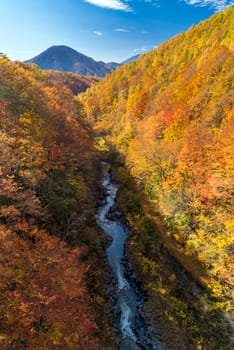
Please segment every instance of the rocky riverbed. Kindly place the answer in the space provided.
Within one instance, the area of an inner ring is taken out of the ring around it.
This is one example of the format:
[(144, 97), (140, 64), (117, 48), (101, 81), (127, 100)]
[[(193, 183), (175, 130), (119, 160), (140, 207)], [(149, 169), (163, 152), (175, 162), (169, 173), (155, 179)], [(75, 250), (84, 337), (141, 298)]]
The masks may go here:
[(112, 181), (108, 171), (103, 178), (103, 184), (105, 191), (105, 195), (98, 207), (97, 218), (97, 223), (106, 234), (111, 238), (111, 242), (106, 249), (108, 260), (111, 270), (107, 281), (112, 309), (113, 321), (113, 325), (116, 332), (116, 341), (118, 350), (162, 350), (166, 347), (157, 340), (153, 329), (146, 320), (142, 311), (145, 298), (146, 297), (140, 287), (139, 281), (133, 271), (125, 253), (125, 242), (127, 238), (129, 229), (123, 217), (119, 211), (113, 209), (119, 185)]

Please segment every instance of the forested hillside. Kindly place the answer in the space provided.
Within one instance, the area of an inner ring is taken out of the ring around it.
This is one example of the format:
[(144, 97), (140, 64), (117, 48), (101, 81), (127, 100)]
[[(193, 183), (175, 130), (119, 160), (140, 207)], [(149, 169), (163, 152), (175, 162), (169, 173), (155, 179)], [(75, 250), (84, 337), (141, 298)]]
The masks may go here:
[[(233, 138), (234, 128), (233, 108), (234, 36), (234, 6), (216, 15), (159, 46), (156, 50), (141, 56), (138, 60), (119, 68), (106, 77), (101, 83), (94, 86), (83, 94), (82, 98), (88, 118), (100, 137), (100, 143), (104, 144), (104, 140), (116, 152), (129, 173), (123, 167), (118, 170), (119, 176), (127, 186), (129, 182), (134, 181), (150, 202), (152, 216), (157, 214), (164, 223), (165, 228), (161, 235), (167, 247), (173, 243), (179, 253), (187, 257), (187, 267), (200, 283), (209, 287), (214, 298), (218, 298), (216, 306), (225, 310), (231, 310), (231, 288), (234, 284), (233, 273), (233, 236), (234, 150)], [(146, 275), (153, 275), (157, 265), (156, 252), (157, 238), (153, 230), (146, 238), (142, 232), (130, 239), (130, 248), (136, 263)], [(189, 261), (196, 261), (206, 270), (207, 278), (205, 282)], [(127, 213), (136, 197), (136, 192), (122, 200)], [(153, 294), (156, 279), (152, 277), (151, 283), (148, 287)]]
[[(1, 57), (0, 63), (0, 227), (0, 348), (4, 350), (9, 349), (98, 349), (100, 342), (100, 330), (106, 329), (104, 338), (108, 338), (108, 328), (105, 324), (105, 306), (101, 306), (103, 302), (102, 288), (98, 289), (102, 280), (101, 273), (95, 266), (101, 266), (99, 259), (103, 260), (100, 238), (94, 223), (95, 204), (99, 195), (99, 156), (92, 143), (92, 134), (89, 128), (84, 124), (83, 115), (79, 102), (75, 100), (72, 91), (84, 91), (91, 82), (88, 78), (83, 78), (70, 74), (43, 72), (35, 66), (30, 67), (21, 63), (12, 63), (5, 57)], [(102, 308), (102, 315), (98, 310), (98, 306)], [(93, 283), (92, 291), (89, 285)], [(99, 318), (95, 320), (98, 311)]]
[[(233, 350), (232, 308), (234, 225), (233, 213), (234, 157), (233, 78), (234, 66), (234, 8), (233, 6), (163, 44), (155, 50), (117, 69), (99, 82), (99, 78), (82, 77), (74, 74), (39, 70), (37, 66), (10, 61), (6, 56), (0, 57), (0, 348), (4, 350), (53, 350), (116, 349), (109, 320), (109, 309), (105, 284), (110, 283), (109, 289), (116, 289), (117, 285), (106, 265), (104, 250), (108, 240), (99, 230), (95, 220), (96, 206), (102, 194), (100, 161), (106, 158), (111, 164), (112, 179), (122, 183), (114, 210), (128, 232), (128, 226), (118, 209), (122, 211), (131, 227), (126, 248), (126, 261), (121, 261), (142, 291), (146, 301), (144, 309), (137, 310), (156, 334), (158, 340), (168, 350)], [(121, 318), (118, 308), (113, 311), (113, 317)], [(115, 297), (110, 295), (112, 304)]]

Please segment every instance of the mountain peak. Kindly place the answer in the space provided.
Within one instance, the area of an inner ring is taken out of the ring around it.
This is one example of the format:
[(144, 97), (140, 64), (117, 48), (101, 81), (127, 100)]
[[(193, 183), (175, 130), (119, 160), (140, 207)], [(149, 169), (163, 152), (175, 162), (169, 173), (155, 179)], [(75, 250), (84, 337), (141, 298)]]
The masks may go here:
[(71, 72), (83, 75), (99, 76), (102, 77), (115, 68), (120, 64), (116, 63), (107, 63), (100, 61), (98, 62), (91, 58), (67, 46), (63, 45), (53, 45), (35, 57), (24, 62), (27, 63), (34, 63), (38, 65), (41, 69), (63, 71), (67, 72)]

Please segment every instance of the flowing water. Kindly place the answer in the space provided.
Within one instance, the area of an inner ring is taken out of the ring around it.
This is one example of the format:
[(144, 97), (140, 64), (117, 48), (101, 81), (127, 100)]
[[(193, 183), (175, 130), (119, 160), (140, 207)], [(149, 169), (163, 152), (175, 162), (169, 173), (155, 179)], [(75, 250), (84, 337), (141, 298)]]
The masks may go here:
[(118, 310), (117, 315), (114, 320), (115, 328), (118, 328), (118, 350), (164, 350), (165, 348), (156, 338), (151, 327), (145, 320), (141, 312), (143, 304), (144, 296), (129, 272), (126, 267), (125, 261), (124, 248), (128, 233), (128, 228), (112, 215), (108, 215), (109, 211), (113, 207), (118, 189), (118, 184), (111, 181), (110, 174), (107, 172), (104, 176), (103, 183), (106, 193), (105, 201), (99, 206), (98, 213), (98, 217), (97, 221), (102, 230), (112, 238), (112, 244), (106, 249), (108, 260), (116, 279), (116, 287), (114, 293), (115, 304), (113, 307)]

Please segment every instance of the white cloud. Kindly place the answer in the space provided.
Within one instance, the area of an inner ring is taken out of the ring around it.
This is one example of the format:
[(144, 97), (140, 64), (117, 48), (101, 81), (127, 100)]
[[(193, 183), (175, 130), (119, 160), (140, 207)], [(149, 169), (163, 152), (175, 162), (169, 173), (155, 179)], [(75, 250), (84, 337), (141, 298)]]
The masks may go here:
[(147, 50), (147, 49), (143, 47), (141, 48), (132, 50), (136, 53), (139, 52), (146, 52)]
[(118, 32), (129, 32), (129, 30), (122, 28), (116, 28), (115, 31)]
[(158, 0), (143, 0), (145, 3), (149, 3), (155, 7), (158, 8), (161, 6), (158, 4)]
[(81, 33), (89, 33), (94, 34), (98, 36), (102, 36), (104, 34), (100, 31), (94, 30), (80, 30)]
[(215, 11), (221, 11), (225, 9), (227, 7), (233, 4), (234, 2), (234, 1), (230, 0), (183, 0), (186, 4), (191, 5), (202, 7), (208, 6), (215, 9)]
[(98, 31), (94, 31), (92, 32), (98, 36), (102, 36), (104, 34), (102, 32)]
[(123, 1), (117, 0), (85, 0), (83, 1), (99, 7), (116, 10), (119, 10), (127, 12), (132, 12), (132, 8)]

